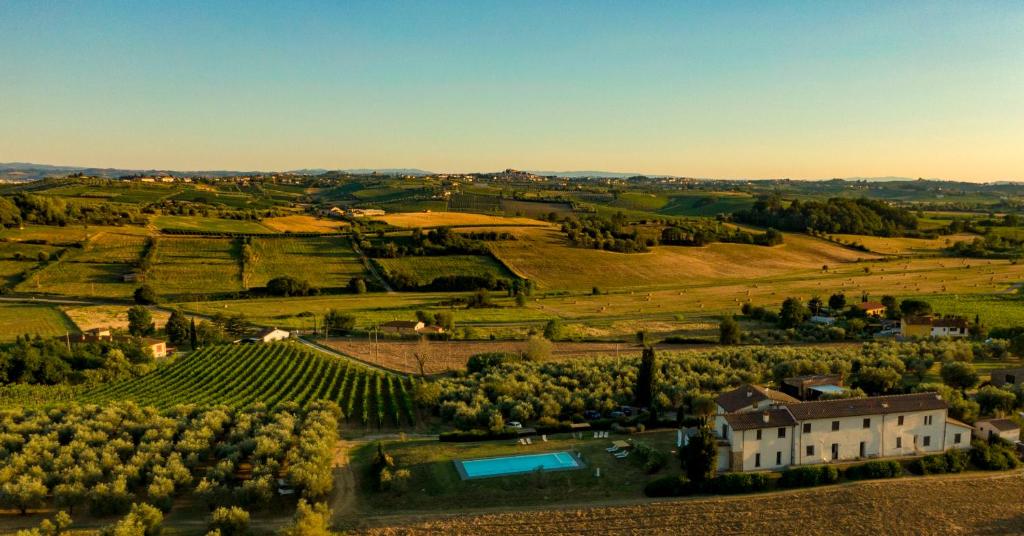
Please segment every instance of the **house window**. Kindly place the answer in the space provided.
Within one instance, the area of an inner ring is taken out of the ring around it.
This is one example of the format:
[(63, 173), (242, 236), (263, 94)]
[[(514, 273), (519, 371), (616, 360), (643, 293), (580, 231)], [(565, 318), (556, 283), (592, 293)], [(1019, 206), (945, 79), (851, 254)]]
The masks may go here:
[(933, 416), (925, 416), (924, 419), (924, 424), (927, 425), (931, 425), (933, 421)]
[(1012, 384), (1016, 383), (1016, 380), (1015, 375), (1009, 374), (1008, 373), (1005, 377), (1005, 383), (1009, 383)]
[(837, 459), (839, 456), (839, 445), (838, 443), (834, 443), (831, 445), (831, 449), (832, 459)]
[(839, 429), (840, 422), (837, 420), (836, 421), (832, 421), (832, 425), (831, 427), (832, 431), (838, 431)]
[(960, 444), (961, 442), (961, 433), (955, 433), (954, 438), (954, 444)]
[(864, 419), (863, 420), (863, 428), (868, 429), (866, 428), (870, 428), (871, 423), (871, 419), (870, 418), (866, 418)]
[(804, 423), (803, 426), (803, 434), (807, 434), (811, 433), (811, 423)]
[(923, 441), (923, 446), (927, 447), (930, 446), (930, 436), (924, 436)]
[(786, 428), (782, 427), (781, 426), (778, 430), (777, 435), (778, 433), (778, 438), (785, 438), (786, 436)]
[(757, 429), (756, 432), (756, 440), (761, 440), (762, 436), (762, 431), (761, 429)]
[(776, 456), (776, 465), (781, 465), (782, 463), (782, 453), (781, 451), (777, 451)]
[(904, 422), (904, 416), (900, 415), (899, 417), (898, 415), (898, 424), (899, 426), (903, 426)]
[(814, 445), (810, 445), (806, 447), (806, 455), (809, 456), (814, 456)]
[(901, 449), (902, 447), (902, 439), (901, 437), (897, 437), (896, 440), (896, 447), (897, 449)]
[(760, 467), (761, 465), (761, 458), (760, 453), (756, 453), (755, 456), (755, 467)]
[(722, 425), (722, 430), (721, 434), (723, 438), (727, 438), (728, 436), (727, 432), (728, 430), (728, 425), (724, 423)]
[(864, 457), (865, 455), (865, 442), (861, 441), (859, 445), (859, 457)]

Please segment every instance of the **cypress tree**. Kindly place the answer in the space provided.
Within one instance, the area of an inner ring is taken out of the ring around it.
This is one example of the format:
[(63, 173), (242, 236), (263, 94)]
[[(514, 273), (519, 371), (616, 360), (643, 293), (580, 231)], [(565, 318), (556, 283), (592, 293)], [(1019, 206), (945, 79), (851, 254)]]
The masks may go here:
[(194, 316), (191, 320), (189, 335), (190, 345), (193, 350), (197, 349), (198, 344), (198, 340), (195, 320)]

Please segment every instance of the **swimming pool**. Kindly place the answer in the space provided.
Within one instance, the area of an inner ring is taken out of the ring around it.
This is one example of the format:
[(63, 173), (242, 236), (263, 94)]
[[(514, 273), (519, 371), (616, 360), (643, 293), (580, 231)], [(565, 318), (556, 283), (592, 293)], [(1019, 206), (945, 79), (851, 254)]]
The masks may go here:
[(463, 479), (485, 478), (532, 472), (540, 468), (546, 471), (555, 471), (577, 469), (585, 466), (577, 456), (569, 452), (562, 451), (527, 455), (500, 457), (471, 460), (455, 460), (455, 467)]

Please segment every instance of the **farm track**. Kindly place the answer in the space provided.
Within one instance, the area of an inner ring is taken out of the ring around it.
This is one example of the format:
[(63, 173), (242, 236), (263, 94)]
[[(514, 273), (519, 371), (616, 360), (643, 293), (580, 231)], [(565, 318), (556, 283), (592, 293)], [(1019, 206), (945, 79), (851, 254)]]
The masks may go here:
[(376, 269), (365, 254), (358, 246), (353, 239), (352, 244), (353, 251), (359, 256), (362, 263), (367, 271), (388, 294), (397, 294), (394, 290), (381, 275)]
[(655, 500), (651, 499), (625, 499), (564, 508), (504, 507), (463, 516), (437, 515), (409, 512), (350, 521), (359, 534), (379, 535), (424, 534), (667, 534), (694, 533), (743, 534), (1024, 534), (1024, 488), (1020, 471), (995, 474), (975, 473), (965, 475), (904, 478), (884, 481), (862, 482), (819, 488), (730, 497)]

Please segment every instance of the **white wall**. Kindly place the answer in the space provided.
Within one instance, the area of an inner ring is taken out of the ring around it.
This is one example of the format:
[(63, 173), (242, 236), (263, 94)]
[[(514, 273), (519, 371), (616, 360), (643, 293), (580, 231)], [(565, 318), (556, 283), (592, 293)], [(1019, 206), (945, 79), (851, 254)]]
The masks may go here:
[(980, 433), (977, 433), (976, 436), (982, 439), (988, 440), (991, 432), (1000, 437), (1009, 441), (1014, 442), (1018, 441), (1020, 439), (1018, 430), (1012, 430), (1005, 432), (1001, 432), (997, 429), (986, 422), (982, 422), (977, 425)]
[[(946, 423), (946, 436), (945, 445), (946, 449), (950, 449), (954, 448), (959, 449), (967, 449), (971, 448), (970, 444), (972, 436), (972, 428), (951, 423)], [(960, 443), (955, 442), (956, 434), (960, 434)]]
[[(785, 426), (785, 438), (778, 438), (778, 427), (773, 427), (761, 429), (762, 435), (761, 440), (757, 440), (757, 430), (748, 430), (738, 431), (734, 435), (739, 441), (733, 440), (734, 448), (736, 443), (742, 444), (742, 469), (746, 471), (772, 469), (779, 469), (791, 464), (791, 458), (794, 430), (792, 426)], [(776, 463), (776, 456), (777, 452), (781, 452), (781, 463)], [(760, 466), (756, 466), (756, 456), (760, 452)]]
[[(864, 458), (901, 456), (924, 452), (939, 452), (952, 443), (946, 441), (946, 410), (932, 410), (902, 414), (871, 415), (831, 419), (819, 419), (803, 421), (797, 426), (796, 457), (798, 464), (813, 464), (833, 461), (832, 444), (839, 444), (838, 460), (855, 460), (861, 458), (860, 443), (864, 443)], [(804, 435), (802, 426), (806, 423), (811, 423), (811, 432)], [(814, 455), (808, 455), (805, 448), (809, 445), (814, 445)], [(839, 431), (832, 431), (832, 421), (839, 421)], [(925, 425), (925, 416), (930, 416), (933, 424)], [(869, 427), (864, 429), (864, 419), (870, 419)], [(924, 437), (929, 437), (929, 446), (924, 446)], [(899, 424), (899, 415), (904, 417), (903, 426)], [(901, 445), (897, 447), (897, 437), (901, 438)], [(951, 439), (954, 432), (948, 432)]]

